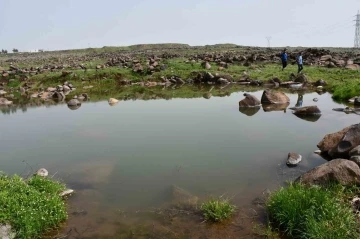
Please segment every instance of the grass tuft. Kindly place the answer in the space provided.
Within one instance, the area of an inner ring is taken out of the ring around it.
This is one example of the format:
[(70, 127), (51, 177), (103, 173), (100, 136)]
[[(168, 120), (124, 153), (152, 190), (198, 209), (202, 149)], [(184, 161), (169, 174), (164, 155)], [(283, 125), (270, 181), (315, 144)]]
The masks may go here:
[(282, 188), (278, 191), (272, 194), (269, 199), (266, 206), (268, 213), (270, 222), (272, 226), (277, 228), (290, 238), (301, 239), (305, 238), (310, 239), (352, 239), (359, 238), (359, 233), (357, 230), (357, 224), (356, 219), (349, 204), (343, 199), (347, 197), (347, 193), (341, 185), (334, 185), (324, 188), (317, 186), (307, 187), (300, 184), (291, 183), (287, 188)]
[(65, 203), (58, 194), (65, 186), (52, 180), (36, 176), (32, 178), (27, 182), (17, 175), (11, 177), (1, 174), (0, 177), (0, 224), (6, 223), (11, 225), (16, 235), (16, 238), (39, 238), (45, 231), (55, 227), (67, 218), (66, 208)]
[(231, 217), (231, 216), (235, 211), (236, 207), (229, 202), (228, 200), (224, 200), (220, 199), (218, 200), (212, 199), (207, 202), (203, 203), (201, 206), (201, 210), (206, 221), (219, 222), (221, 222)]

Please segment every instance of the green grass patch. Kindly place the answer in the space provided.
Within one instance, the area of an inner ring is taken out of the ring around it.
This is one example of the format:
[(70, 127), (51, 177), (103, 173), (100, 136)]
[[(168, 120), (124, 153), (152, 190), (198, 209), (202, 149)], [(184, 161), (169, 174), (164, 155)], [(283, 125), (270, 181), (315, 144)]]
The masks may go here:
[(215, 200), (216, 199), (211, 199), (201, 205), (201, 210), (206, 221), (217, 222), (221, 222), (225, 220), (230, 218), (235, 211), (236, 207), (229, 202), (229, 201), (225, 199), (221, 199)]
[(272, 194), (268, 200), (266, 206), (271, 225), (279, 230), (291, 238), (298, 239), (352, 239), (359, 238), (358, 225), (349, 203), (345, 201), (349, 194), (345, 187), (338, 185), (333, 185), (326, 187), (313, 186), (309, 187), (300, 184), (290, 183), (287, 188), (282, 188), (278, 191)]
[(37, 176), (25, 181), (20, 177), (16, 175), (11, 177), (1, 174), (0, 177), (0, 223), (7, 223), (11, 225), (16, 234), (16, 238), (40, 238), (41, 234), (48, 230), (57, 226), (67, 218), (66, 208), (65, 203), (59, 195), (60, 191), (66, 188), (64, 185), (46, 178), (41, 178)]

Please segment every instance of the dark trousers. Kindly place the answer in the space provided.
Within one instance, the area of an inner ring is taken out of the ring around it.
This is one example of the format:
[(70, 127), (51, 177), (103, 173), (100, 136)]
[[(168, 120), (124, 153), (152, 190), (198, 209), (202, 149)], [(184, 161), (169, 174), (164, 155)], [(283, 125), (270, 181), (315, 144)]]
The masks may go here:
[(283, 69), (286, 68), (287, 64), (287, 61), (283, 60), (282, 59), (282, 63)]
[(303, 69), (303, 65), (302, 64), (298, 64), (298, 73), (300, 73)]

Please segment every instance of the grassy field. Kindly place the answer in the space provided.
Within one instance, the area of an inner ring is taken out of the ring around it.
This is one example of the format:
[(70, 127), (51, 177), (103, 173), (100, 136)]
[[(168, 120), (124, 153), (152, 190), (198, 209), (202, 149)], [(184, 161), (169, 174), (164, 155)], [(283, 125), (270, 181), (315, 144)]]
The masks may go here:
[[(29, 79), (35, 83), (35, 87), (41, 87), (45, 88), (58, 85), (68, 81), (78, 88), (82, 88), (87, 85), (95, 86), (90, 90), (86, 91), (92, 93), (97, 91), (97, 94), (115, 91), (119, 93), (120, 80), (128, 80), (132, 82), (145, 82), (154, 81), (159, 82), (163, 76), (169, 78), (172, 76), (178, 76), (185, 80), (194, 77), (195, 72), (199, 72), (204, 71), (199, 63), (185, 63), (185, 58), (164, 61), (169, 66), (166, 70), (149, 75), (145, 73), (137, 73), (128, 68), (111, 67), (97, 70), (91, 68), (85, 72), (84, 70), (72, 70), (73, 74), (64, 77), (60, 72), (50, 72), (33, 76)], [(333, 93), (334, 100), (345, 101), (352, 97), (360, 95), (360, 75), (358, 71), (345, 69), (305, 66), (304, 73), (311, 83), (323, 78), (327, 83), (326, 90)], [(274, 78), (278, 78), (282, 81), (289, 81), (291, 73), (297, 74), (297, 65), (290, 65), (282, 72), (280, 65), (275, 64), (255, 65), (249, 67), (238, 65), (231, 65), (226, 69), (219, 71), (217, 66), (214, 63), (209, 71), (213, 74), (217, 73), (231, 75), (235, 81), (239, 80), (245, 76), (255, 80), (266, 81)], [(17, 87), (21, 85), (20, 80), (16, 79), (8, 85), (12, 87)], [(192, 88), (196, 91), (196, 86)]]

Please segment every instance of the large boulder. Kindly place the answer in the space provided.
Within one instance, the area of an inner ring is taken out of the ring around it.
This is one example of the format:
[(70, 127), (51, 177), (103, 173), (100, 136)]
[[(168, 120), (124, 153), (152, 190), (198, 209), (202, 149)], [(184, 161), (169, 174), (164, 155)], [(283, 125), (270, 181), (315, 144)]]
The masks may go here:
[(277, 92), (273, 91), (266, 89), (268, 90), (264, 90), (261, 100), (261, 103), (264, 104), (285, 104), (290, 102), (290, 100), (288, 96), (287, 96), (282, 92)]
[(244, 93), (245, 98), (239, 102), (239, 107), (260, 107), (261, 105), (260, 99), (259, 101), (254, 95), (253, 95), (246, 93)]
[(349, 152), (360, 144), (360, 124), (355, 124), (340, 131), (336, 133), (332, 134), (326, 135), (322, 141), (318, 144), (318, 148), (324, 152), (326, 152), (333, 158), (341, 157), (348, 158), (349, 158)]
[(298, 115), (321, 115), (321, 112), (317, 106), (304, 106), (306, 107), (294, 108), (294, 110), (293, 114)]
[(360, 184), (360, 169), (358, 165), (354, 162), (349, 160), (343, 159), (335, 159), (331, 161), (321, 165), (313, 169), (296, 179), (296, 181), (307, 185), (326, 185), (330, 183), (339, 183), (345, 185)]
[(319, 142), (317, 146), (322, 152), (327, 153), (330, 149), (334, 148), (345, 134), (350, 128), (350, 126), (345, 128), (340, 131), (333, 133), (332, 133), (325, 135), (323, 139)]

